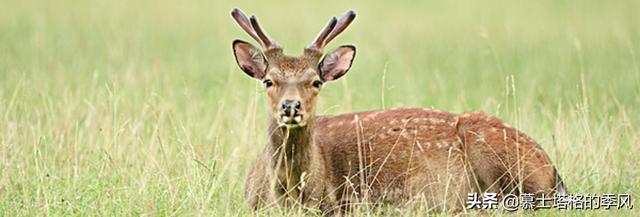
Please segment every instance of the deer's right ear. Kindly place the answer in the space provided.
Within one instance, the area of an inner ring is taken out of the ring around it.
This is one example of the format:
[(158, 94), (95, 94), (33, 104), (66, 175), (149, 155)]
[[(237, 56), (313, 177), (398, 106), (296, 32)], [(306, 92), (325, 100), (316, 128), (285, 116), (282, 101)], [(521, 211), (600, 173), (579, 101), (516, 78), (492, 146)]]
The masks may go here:
[(255, 47), (247, 42), (240, 40), (234, 40), (233, 43), (233, 49), (236, 61), (240, 68), (248, 75), (257, 79), (262, 79), (266, 74), (267, 63), (266, 59), (260, 50)]

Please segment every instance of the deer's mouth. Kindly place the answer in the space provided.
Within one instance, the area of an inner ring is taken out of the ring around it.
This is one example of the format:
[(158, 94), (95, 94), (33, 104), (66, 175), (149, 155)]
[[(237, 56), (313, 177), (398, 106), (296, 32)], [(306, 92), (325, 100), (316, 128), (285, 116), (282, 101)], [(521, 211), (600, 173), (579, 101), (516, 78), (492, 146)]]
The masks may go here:
[(306, 125), (305, 120), (303, 115), (298, 114), (294, 115), (290, 115), (288, 116), (283, 114), (283, 115), (280, 116), (280, 125), (285, 126), (289, 128), (301, 127)]

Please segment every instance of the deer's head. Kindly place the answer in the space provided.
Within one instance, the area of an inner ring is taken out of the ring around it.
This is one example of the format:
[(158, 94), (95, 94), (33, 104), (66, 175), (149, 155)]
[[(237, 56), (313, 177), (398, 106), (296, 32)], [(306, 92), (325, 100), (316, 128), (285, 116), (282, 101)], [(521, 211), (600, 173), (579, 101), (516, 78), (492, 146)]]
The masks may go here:
[(284, 55), (282, 47), (269, 37), (259, 24), (255, 16), (248, 18), (238, 9), (233, 9), (231, 13), (241, 28), (260, 44), (261, 50), (244, 41), (238, 40), (233, 41), (233, 49), (238, 66), (249, 76), (262, 81), (268, 97), (268, 102), (272, 117), (281, 125), (289, 127), (297, 127), (304, 126), (314, 118), (317, 97), (324, 83), (340, 78), (348, 71), (355, 56), (355, 47), (350, 45), (339, 46), (323, 56), (323, 48), (352, 22), (355, 17), (354, 11), (348, 11), (338, 19), (334, 16), (312, 42), (304, 50), (303, 55), (295, 57)]

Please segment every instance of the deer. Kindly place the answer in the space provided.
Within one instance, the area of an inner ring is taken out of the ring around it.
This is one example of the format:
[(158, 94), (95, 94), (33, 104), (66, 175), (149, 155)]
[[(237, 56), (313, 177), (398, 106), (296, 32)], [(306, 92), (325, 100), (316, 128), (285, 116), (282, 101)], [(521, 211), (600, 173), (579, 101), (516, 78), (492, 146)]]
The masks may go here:
[(330, 116), (316, 115), (318, 97), (325, 84), (342, 77), (349, 71), (356, 53), (356, 46), (342, 45), (324, 54), (323, 49), (350, 25), (357, 15), (351, 9), (338, 18), (332, 17), (299, 57), (285, 55), (282, 48), (263, 29), (255, 16), (248, 17), (236, 7), (231, 12), (232, 17), (243, 30), (260, 45), (262, 49), (239, 39), (233, 41), (232, 46), (236, 62), (245, 74), (261, 82), (265, 90), (268, 108), (267, 141), (263, 151), (250, 167), (245, 184), (244, 196), (251, 210), (261, 210), (273, 207), (298, 208), (329, 214), (347, 212), (355, 203), (370, 209), (386, 204), (403, 209), (423, 208), (435, 212), (460, 211), (466, 209), (465, 202), (471, 192), (495, 192), (501, 195), (530, 193), (535, 195), (567, 192), (566, 188), (555, 167), (541, 146), (528, 136), (497, 118), (482, 112), (470, 112), (458, 114), (427, 108), (399, 108), (359, 112)]

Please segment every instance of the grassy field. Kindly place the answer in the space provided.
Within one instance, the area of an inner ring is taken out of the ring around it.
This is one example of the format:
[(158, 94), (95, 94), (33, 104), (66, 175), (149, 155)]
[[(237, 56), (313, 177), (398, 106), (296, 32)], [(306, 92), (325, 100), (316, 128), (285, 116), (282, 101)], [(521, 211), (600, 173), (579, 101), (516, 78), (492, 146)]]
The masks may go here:
[[(358, 1), (346, 3), (339, 1), (294, 1), (266, 3), (202, 1), (87, 1), (73, 0), (51, 1), (0, 1), (0, 216), (139, 216), (207, 215), (222, 216), (251, 215), (242, 196), (244, 177), (250, 164), (265, 144), (266, 112), (264, 92), (260, 85), (236, 67), (231, 50), (232, 39), (251, 40), (230, 18), (229, 10), (235, 6), (259, 17), (263, 26), (292, 55), (298, 55), (330, 17), (353, 8), (359, 16), (348, 30), (330, 45), (353, 44), (359, 48), (352, 70), (342, 79), (326, 85), (320, 97), (319, 114), (332, 114), (392, 107), (432, 107), (457, 113), (480, 110), (498, 116), (536, 139), (553, 159), (570, 190), (575, 193), (630, 193), (639, 198), (640, 178), (640, 24), (640, 2), (632, 0), (605, 2), (592, 0), (578, 1), (456, 1), (450, 2)], [(564, 211), (566, 215), (638, 215), (636, 210)], [(516, 215), (555, 216), (554, 210)]]

